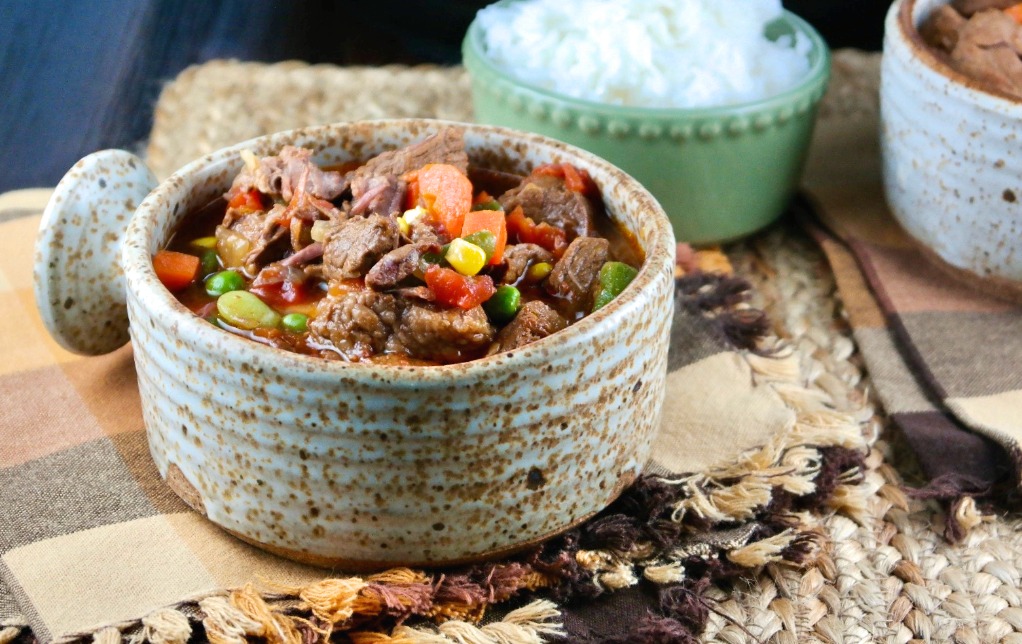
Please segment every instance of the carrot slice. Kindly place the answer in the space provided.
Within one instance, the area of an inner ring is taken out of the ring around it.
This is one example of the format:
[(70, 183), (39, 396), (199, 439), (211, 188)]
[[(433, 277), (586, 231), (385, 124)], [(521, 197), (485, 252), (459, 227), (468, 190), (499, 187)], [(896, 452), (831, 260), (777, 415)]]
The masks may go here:
[(453, 237), (458, 235), (462, 228), (465, 214), (471, 210), (473, 198), (473, 189), (470, 180), (457, 167), (446, 164), (428, 164), (414, 173), (421, 199), (429, 210), (435, 213), (448, 234)]
[(199, 257), (174, 251), (159, 250), (153, 258), (153, 266), (159, 280), (171, 291), (178, 291), (186, 287), (197, 279), (201, 262)]
[(1018, 3), (1007, 8), (1002, 10), (1017, 23), (1022, 24), (1022, 3)]
[(490, 231), (494, 236), (495, 240), (494, 251), (489, 264), (495, 265), (500, 263), (507, 240), (507, 230), (504, 212), (489, 210), (468, 211), (465, 215), (461, 235), (463, 237), (479, 231)]

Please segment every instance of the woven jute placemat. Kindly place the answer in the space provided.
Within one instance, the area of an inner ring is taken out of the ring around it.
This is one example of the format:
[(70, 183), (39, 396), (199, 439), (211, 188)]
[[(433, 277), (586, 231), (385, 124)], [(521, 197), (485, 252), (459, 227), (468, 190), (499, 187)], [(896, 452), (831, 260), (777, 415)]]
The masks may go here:
[[(870, 447), (864, 484), (844, 512), (812, 519), (828, 546), (812, 567), (802, 569), (770, 564), (756, 577), (729, 591), (711, 591), (718, 602), (703, 636), (706, 641), (743, 642), (849, 641), (1022, 642), (1022, 520), (980, 515), (972, 505), (962, 506), (960, 521), (973, 527), (964, 542), (950, 546), (942, 536), (943, 519), (936, 507), (909, 500), (902, 490), (902, 476), (912, 473), (871, 394), (870, 382), (858, 358), (828, 266), (814, 245), (791, 224), (783, 224), (726, 250), (738, 272), (755, 285), (760, 306), (769, 312), (777, 334), (788, 340), (797, 354), (804, 383), (791, 394), (814, 399), (803, 404), (817, 404), (853, 415), (861, 421)], [(161, 178), (199, 155), (253, 136), (287, 128), (334, 121), (409, 116), (471, 120), (471, 105), (464, 70), (426, 67), (340, 68), (289, 63), (271, 65), (218, 61), (185, 71), (161, 96), (148, 151), (149, 164)], [(807, 178), (810, 184), (874, 170), (879, 161), (876, 149), (878, 56), (843, 50), (835, 55), (833, 84), (824, 102)]]

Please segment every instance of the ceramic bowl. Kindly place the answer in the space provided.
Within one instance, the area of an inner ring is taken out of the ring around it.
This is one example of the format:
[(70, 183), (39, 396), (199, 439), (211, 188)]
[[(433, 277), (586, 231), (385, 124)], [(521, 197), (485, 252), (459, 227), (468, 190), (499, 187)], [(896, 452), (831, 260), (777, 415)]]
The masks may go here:
[(783, 212), (800, 180), (813, 130), (818, 102), (822, 97), (829, 79), (830, 55), (825, 43), (813, 27), (789, 12), (768, 27), (769, 38), (800, 32), (811, 41), (810, 71), (797, 87), (762, 101), (707, 109), (661, 109), (613, 106), (565, 96), (518, 80), (493, 64), (485, 55), (483, 29), (476, 20), (470, 27), (462, 45), (463, 61), (470, 74), (475, 116), (478, 121), (540, 133), (596, 153), (632, 175), (654, 194), (669, 216), (677, 238), (692, 243), (723, 242), (749, 234), (771, 223)]
[[(275, 134), (226, 148), (191, 163), (158, 186), (140, 160), (122, 151), (100, 152), (83, 160), (61, 181), (44, 215), (37, 248), (36, 293), (45, 322), (58, 341), (73, 351), (94, 354), (113, 350), (131, 338), (150, 450), (163, 478), (188, 504), (236, 536), (279, 555), (308, 563), (354, 569), (458, 563), (506, 554), (557, 534), (599, 511), (636, 477), (647, 460), (664, 393), (672, 298), (674, 241), (668, 221), (654, 199), (628, 175), (595, 156), (547, 138), (494, 127), (413, 120), (330, 125)], [(536, 164), (570, 162), (588, 170), (600, 187), (612, 218), (634, 233), (648, 256), (633, 284), (606, 307), (563, 331), (518, 350), (462, 364), (432, 367), (380, 366), (329, 361), (275, 349), (222, 331), (189, 312), (156, 279), (151, 260), (186, 214), (221, 196), (243, 164), (238, 152), (246, 147), (261, 155), (273, 154), (286, 144), (312, 147), (317, 162), (331, 164), (365, 158), (421, 139), (443, 126), (462, 128), (471, 162), (496, 169), (524, 172)]]
[(1022, 123), (1022, 102), (982, 88), (979, 84), (946, 66), (924, 44), (916, 29), (935, 7), (947, 2), (943, 0), (899, 0), (892, 5), (886, 19), (880, 90), (881, 112), (881, 145), (885, 193), (891, 210), (906, 231), (926, 248), (963, 276), (981, 279), (988, 287), (1022, 293), (1022, 285), (1012, 283), (1022, 278), (1022, 156), (1018, 155), (1019, 128)]

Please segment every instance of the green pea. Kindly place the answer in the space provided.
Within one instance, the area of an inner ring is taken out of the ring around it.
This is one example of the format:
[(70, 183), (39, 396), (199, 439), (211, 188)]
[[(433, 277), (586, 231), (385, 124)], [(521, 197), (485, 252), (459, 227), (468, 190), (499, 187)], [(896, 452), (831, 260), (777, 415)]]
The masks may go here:
[(207, 276), (219, 270), (219, 260), (215, 250), (205, 250), (201, 256), (201, 276)]
[(518, 289), (513, 286), (507, 285), (499, 286), (492, 297), (483, 304), (484, 309), (491, 319), (497, 322), (507, 322), (514, 318), (521, 306), (521, 295)]
[(472, 209), (473, 211), (488, 210), (497, 211), (502, 210), (502, 206), (497, 200), (492, 200), (488, 202), (484, 202), (474, 205)]
[(284, 316), (281, 321), (281, 325), (284, 330), (294, 333), (306, 333), (308, 326), (308, 316), (300, 313), (291, 313)]
[(482, 248), (486, 256), (486, 262), (488, 263), (492, 257), (495, 251), (496, 239), (493, 233), (487, 230), (481, 230), (463, 237), (464, 240)]
[(205, 289), (208, 295), (218, 297), (228, 292), (237, 291), (241, 290), (245, 288), (245, 280), (239, 273), (233, 270), (224, 270), (216, 273), (208, 277), (205, 281)]
[(259, 328), (275, 328), (281, 323), (281, 316), (254, 294), (244, 290), (236, 290), (221, 294), (217, 300), (217, 310), (221, 318), (231, 325), (242, 329), (251, 330)]
[(614, 261), (603, 264), (599, 274), (599, 288), (594, 300), (593, 311), (600, 309), (611, 301), (628, 286), (638, 273), (636, 269), (624, 263)]

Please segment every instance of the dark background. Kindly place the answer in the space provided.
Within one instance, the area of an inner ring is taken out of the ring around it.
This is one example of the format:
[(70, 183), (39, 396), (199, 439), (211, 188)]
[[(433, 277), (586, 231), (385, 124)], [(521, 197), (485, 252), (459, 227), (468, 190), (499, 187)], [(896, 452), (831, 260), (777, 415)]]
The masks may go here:
[[(151, 128), (152, 111), (162, 85), (187, 66), (215, 58), (272, 61), (291, 59), (342, 64), (419, 63), (456, 64), (460, 61), (460, 42), (470, 21), (487, 0), (382, 0), (329, 2), (325, 0), (0, 0), (0, 192), (21, 187), (52, 186), (77, 159), (95, 150), (111, 147), (138, 148)], [(883, 17), (891, 0), (787, 0), (784, 5), (817, 27), (833, 48), (850, 47), (880, 49)]]

